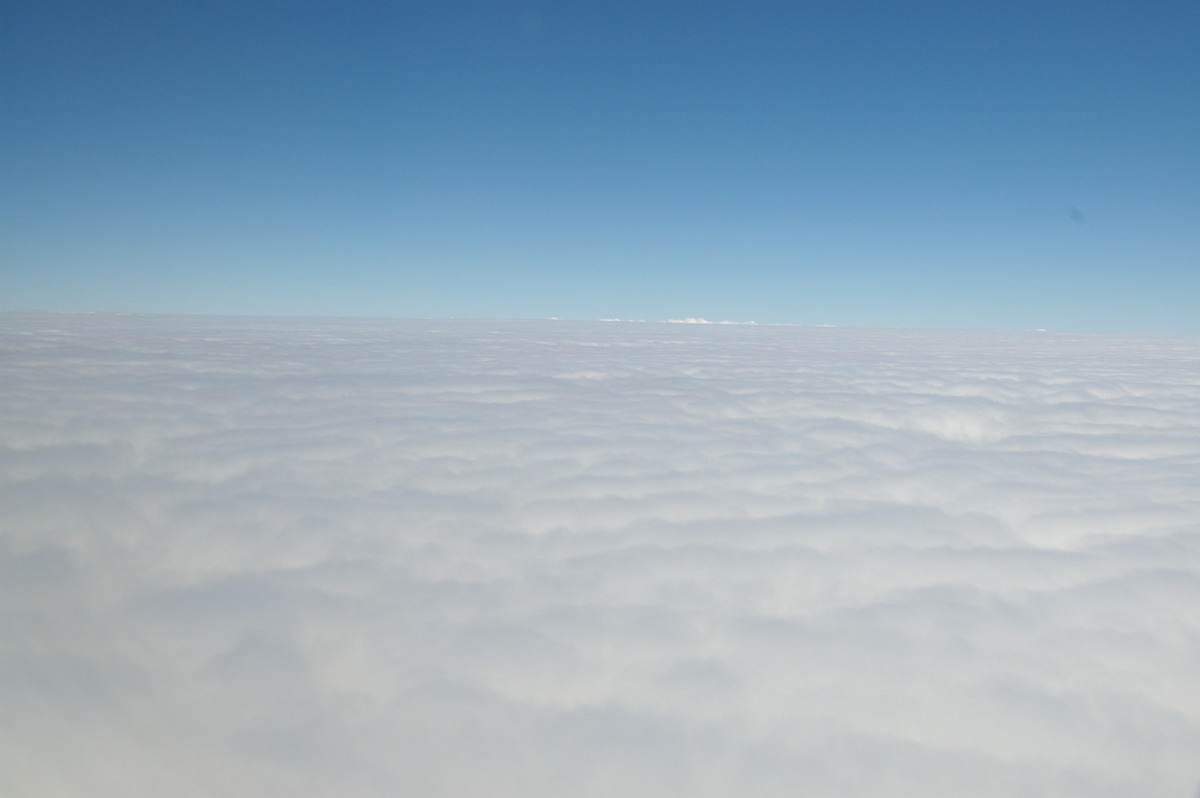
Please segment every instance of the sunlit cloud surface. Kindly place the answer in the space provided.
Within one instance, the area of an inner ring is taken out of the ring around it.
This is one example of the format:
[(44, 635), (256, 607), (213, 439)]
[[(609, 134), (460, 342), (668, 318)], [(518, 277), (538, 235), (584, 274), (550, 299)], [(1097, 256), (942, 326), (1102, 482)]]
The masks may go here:
[(1200, 338), (837, 329), (735, 325), (545, 322), (264, 320), (7, 313), (0, 328), (0, 793), (27, 796), (757, 796), (1072, 797), (1193, 796), (1200, 781)]

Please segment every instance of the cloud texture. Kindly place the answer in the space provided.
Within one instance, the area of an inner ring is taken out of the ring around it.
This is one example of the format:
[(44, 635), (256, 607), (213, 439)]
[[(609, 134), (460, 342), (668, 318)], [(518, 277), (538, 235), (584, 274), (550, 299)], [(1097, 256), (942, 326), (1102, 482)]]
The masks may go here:
[(264, 320), (6, 313), (0, 329), (0, 793), (27, 796), (639, 796), (1192, 797), (1200, 780), (1200, 338), (556, 322)]

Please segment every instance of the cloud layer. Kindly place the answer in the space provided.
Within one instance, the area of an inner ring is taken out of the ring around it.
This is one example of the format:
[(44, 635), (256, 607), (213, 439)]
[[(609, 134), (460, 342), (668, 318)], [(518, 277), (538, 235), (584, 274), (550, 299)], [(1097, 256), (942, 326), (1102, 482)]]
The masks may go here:
[(0, 321), (0, 793), (31, 796), (746, 796), (1194, 796), (1200, 772), (1200, 338), (556, 322), (264, 320), (6, 313)]

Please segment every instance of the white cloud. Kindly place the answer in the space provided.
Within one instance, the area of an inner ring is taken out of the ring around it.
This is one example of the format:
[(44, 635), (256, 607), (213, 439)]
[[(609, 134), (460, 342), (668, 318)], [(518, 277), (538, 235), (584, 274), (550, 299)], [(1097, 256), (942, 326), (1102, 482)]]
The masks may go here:
[(737, 324), (750, 325), (756, 325), (757, 323), (753, 321), (732, 321), (728, 320), (712, 321), (698, 317), (686, 317), (678, 319), (667, 319), (665, 323), (690, 324), (712, 324), (733, 325)]
[(775, 796), (1189, 796), (1200, 781), (1200, 340), (1189, 338), (561, 322), (263, 320), (7, 313), (0, 321), (0, 793), (34, 796), (250, 795)]

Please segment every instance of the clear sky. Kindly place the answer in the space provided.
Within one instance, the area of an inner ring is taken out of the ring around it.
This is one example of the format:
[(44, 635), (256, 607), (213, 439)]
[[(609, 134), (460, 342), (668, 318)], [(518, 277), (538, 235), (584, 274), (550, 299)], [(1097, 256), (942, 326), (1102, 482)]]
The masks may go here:
[(3, 0), (0, 308), (426, 317), (706, 318), (870, 326), (1029, 328), (1200, 333), (1200, 2), (650, 2), (348, 2)]

